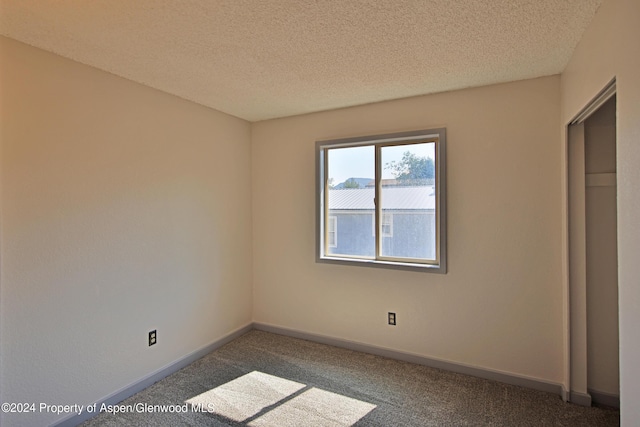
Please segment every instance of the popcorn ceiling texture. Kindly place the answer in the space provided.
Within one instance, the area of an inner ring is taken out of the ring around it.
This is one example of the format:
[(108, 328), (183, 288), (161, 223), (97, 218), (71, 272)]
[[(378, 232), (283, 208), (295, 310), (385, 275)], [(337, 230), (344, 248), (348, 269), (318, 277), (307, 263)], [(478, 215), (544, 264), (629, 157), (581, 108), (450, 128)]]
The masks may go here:
[(103, 0), (81, 1), (37, 0), (1, 0), (0, 31), (3, 35), (250, 121), (255, 121), (450, 90), (561, 73), (602, 0), (360, 0), (331, 1), (321, 0), (238, 0), (222, 1), (200, 0)]

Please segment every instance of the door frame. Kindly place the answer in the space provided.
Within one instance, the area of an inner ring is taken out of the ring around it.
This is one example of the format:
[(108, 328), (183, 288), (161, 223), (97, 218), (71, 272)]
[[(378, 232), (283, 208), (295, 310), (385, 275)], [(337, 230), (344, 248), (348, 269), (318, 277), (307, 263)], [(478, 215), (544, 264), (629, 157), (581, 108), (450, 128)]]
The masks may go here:
[(591, 406), (592, 398), (588, 390), (587, 353), (587, 297), (586, 274), (586, 228), (585, 147), (584, 122), (588, 118), (617, 93), (615, 77), (565, 126), (564, 163), (565, 195), (563, 199), (565, 216), (563, 224), (565, 236), (563, 264), (565, 273), (565, 314), (564, 318), (565, 326), (565, 385), (569, 388), (563, 391), (563, 399), (583, 406)]

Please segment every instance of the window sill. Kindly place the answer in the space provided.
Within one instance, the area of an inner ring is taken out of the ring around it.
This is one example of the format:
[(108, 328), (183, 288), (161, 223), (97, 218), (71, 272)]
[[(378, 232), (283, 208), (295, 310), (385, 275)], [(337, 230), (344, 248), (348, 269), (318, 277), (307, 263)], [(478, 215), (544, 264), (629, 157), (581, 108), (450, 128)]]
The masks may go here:
[(442, 265), (404, 262), (397, 262), (380, 260), (332, 257), (319, 257), (316, 262), (321, 263), (368, 267), (392, 269), (400, 270), (426, 272), (442, 274), (446, 274), (446, 266)]

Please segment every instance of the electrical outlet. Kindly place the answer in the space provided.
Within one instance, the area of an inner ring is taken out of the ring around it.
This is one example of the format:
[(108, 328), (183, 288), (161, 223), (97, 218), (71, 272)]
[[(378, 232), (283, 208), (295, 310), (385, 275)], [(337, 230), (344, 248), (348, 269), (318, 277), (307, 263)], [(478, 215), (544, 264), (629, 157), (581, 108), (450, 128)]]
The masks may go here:
[(388, 324), (391, 325), (396, 325), (396, 313), (390, 312), (388, 314)]
[(157, 343), (157, 334), (156, 330), (153, 330), (149, 332), (148, 337), (148, 345), (151, 346)]

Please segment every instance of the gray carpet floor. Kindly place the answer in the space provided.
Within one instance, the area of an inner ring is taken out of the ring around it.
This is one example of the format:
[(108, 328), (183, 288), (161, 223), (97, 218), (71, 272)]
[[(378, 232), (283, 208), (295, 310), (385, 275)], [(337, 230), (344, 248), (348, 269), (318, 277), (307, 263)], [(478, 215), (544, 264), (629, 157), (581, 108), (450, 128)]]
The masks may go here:
[[(120, 403), (123, 413), (115, 414), (103, 413), (84, 423), (84, 427), (115, 426), (385, 426), (619, 426), (619, 412), (613, 408), (582, 407), (564, 402), (556, 395), (311, 342), (254, 330), (237, 339)], [(147, 405), (173, 405), (165, 407), (155, 406), (152, 413)], [(163, 412), (170, 408), (183, 412)]]

